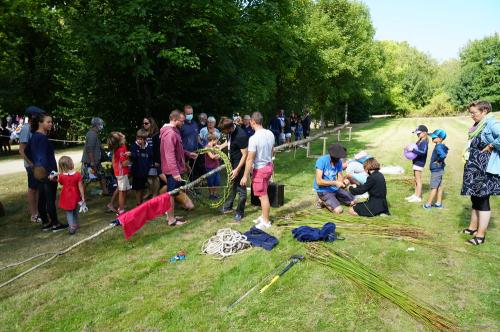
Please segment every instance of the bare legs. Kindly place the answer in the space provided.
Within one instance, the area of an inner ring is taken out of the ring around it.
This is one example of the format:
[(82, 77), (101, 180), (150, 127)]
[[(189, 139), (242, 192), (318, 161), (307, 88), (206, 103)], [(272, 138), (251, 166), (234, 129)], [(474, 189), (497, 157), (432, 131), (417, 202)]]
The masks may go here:
[(421, 198), (422, 194), (422, 171), (420, 171), (414, 170), (415, 186), (415, 197)]

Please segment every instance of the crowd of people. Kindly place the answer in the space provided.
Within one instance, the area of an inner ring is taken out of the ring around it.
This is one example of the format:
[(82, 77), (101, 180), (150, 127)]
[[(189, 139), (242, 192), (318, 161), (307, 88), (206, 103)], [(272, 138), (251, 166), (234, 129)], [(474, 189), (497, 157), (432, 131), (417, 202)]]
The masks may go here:
[[(108, 155), (101, 143), (104, 121), (98, 117), (92, 118), (90, 128), (86, 134), (81, 164), (81, 173), (75, 171), (75, 162), (68, 156), (62, 156), (57, 164), (54, 149), (47, 136), (53, 126), (51, 116), (39, 108), (31, 106), (27, 109), (28, 121), (20, 131), (20, 153), (24, 160), (28, 178), (28, 201), (32, 222), (42, 222), (42, 230), (55, 232), (68, 228), (69, 234), (75, 234), (79, 227), (78, 214), (85, 206), (86, 189), (90, 183), (97, 182), (101, 185), (102, 195), (111, 197), (106, 210), (120, 215), (125, 212), (127, 196), (130, 190), (135, 191), (135, 202), (138, 207), (146, 200), (163, 193), (172, 191), (210, 171), (217, 169), (221, 164), (219, 155), (211, 151), (201, 156), (196, 153), (200, 148), (227, 149), (232, 169), (230, 177), (233, 181), (231, 192), (222, 209), (222, 213), (233, 213), (235, 222), (244, 219), (247, 194), (247, 184), (251, 178), (253, 193), (261, 200), (262, 214), (256, 221), (258, 229), (270, 228), (269, 212), (270, 206), (267, 189), (273, 170), (272, 158), (275, 141), (273, 133), (263, 127), (263, 116), (258, 112), (244, 116), (222, 117), (217, 125), (215, 118), (201, 113), (195, 121), (193, 108), (187, 104), (183, 110), (172, 110), (169, 115), (169, 121), (160, 128), (152, 117), (145, 117), (130, 145), (122, 132), (111, 132), (107, 139), (107, 146), (111, 155), (113, 187), (109, 185), (103, 163), (108, 161)], [(195, 204), (186, 193), (182, 191), (171, 197), (171, 208), (167, 213), (168, 225), (182, 225), (187, 221), (174, 213), (175, 202), (186, 210), (192, 210)], [(218, 193), (221, 181), (220, 170), (207, 178), (209, 199), (219, 199)], [(58, 183), (62, 186), (58, 207), (66, 212), (67, 224), (60, 223), (57, 214), (56, 198)], [(236, 210), (232, 210), (238, 195)]]
[(19, 141), (20, 132), (26, 121), (24, 117), (18, 115), (14, 116), (8, 115), (0, 123), (0, 152), (11, 152), (11, 144)]
[[(273, 160), (274, 146), (291, 141), (293, 133), (296, 139), (306, 138), (309, 133), (310, 115), (306, 110), (301, 118), (292, 113), (287, 119), (281, 109), (270, 122), (269, 130), (264, 128), (263, 115), (258, 112), (244, 116), (222, 117), (218, 120), (201, 112), (196, 121), (193, 108), (187, 104), (183, 110), (172, 110), (169, 115), (169, 121), (160, 128), (152, 117), (145, 117), (132, 142), (128, 144), (125, 135), (119, 132), (111, 132), (107, 139), (107, 146), (111, 153), (113, 187), (108, 184), (102, 163), (109, 157), (101, 144), (101, 135), (105, 122), (99, 118), (93, 118), (85, 139), (81, 173), (75, 172), (75, 162), (65, 155), (56, 163), (54, 149), (47, 136), (53, 126), (51, 116), (39, 108), (31, 106), (26, 111), (28, 119), (19, 132), (20, 153), (24, 160), (28, 178), (28, 202), (32, 222), (42, 222), (42, 230), (56, 232), (69, 227), (69, 235), (78, 231), (78, 215), (85, 207), (86, 187), (92, 182), (99, 182), (104, 195), (112, 196), (106, 210), (120, 215), (125, 212), (127, 195), (130, 190), (135, 190), (135, 202), (138, 207), (146, 200), (165, 192), (170, 192), (208, 172), (213, 172), (207, 179), (209, 200), (218, 200), (221, 175), (217, 170), (221, 164), (220, 156), (216, 151), (227, 150), (232, 169), (228, 176), (233, 180), (229, 195), (220, 212), (231, 215), (238, 222), (244, 218), (247, 198), (247, 185), (251, 182), (253, 194), (259, 198), (262, 212), (255, 221), (259, 230), (271, 228), (268, 186), (274, 170)], [(346, 205), (351, 215), (370, 217), (390, 214), (385, 179), (379, 162), (362, 150), (351, 159), (347, 159), (347, 151), (340, 143), (329, 146), (329, 153), (319, 158), (315, 164), (314, 188), (318, 197), (318, 205), (338, 214), (343, 212), (342, 205)], [(469, 131), (469, 139), (464, 152), (464, 169), (462, 195), (471, 196), (472, 210), (470, 226), (462, 232), (474, 236), (468, 242), (473, 245), (485, 243), (485, 234), (491, 215), (489, 196), (500, 194), (500, 124), (491, 114), (491, 104), (479, 100), (468, 107), (474, 124)], [(409, 203), (422, 202), (422, 173), (427, 162), (430, 136), (435, 146), (430, 159), (430, 192), (423, 209), (443, 208), (443, 178), (448, 148), (444, 143), (447, 136), (445, 130), (437, 129), (430, 133), (426, 125), (419, 125), (414, 132), (419, 140), (405, 151), (413, 155), (412, 159), (415, 184), (414, 194), (406, 198)], [(194, 203), (186, 193), (182, 191), (171, 197), (171, 208), (167, 213), (167, 223), (172, 226), (185, 224), (186, 220), (174, 212), (175, 203), (187, 210), (194, 209)], [(60, 223), (57, 216), (56, 199), (58, 183), (62, 185), (58, 207), (66, 212), (67, 224)], [(201, 156), (197, 153), (202, 146), (212, 148)]]

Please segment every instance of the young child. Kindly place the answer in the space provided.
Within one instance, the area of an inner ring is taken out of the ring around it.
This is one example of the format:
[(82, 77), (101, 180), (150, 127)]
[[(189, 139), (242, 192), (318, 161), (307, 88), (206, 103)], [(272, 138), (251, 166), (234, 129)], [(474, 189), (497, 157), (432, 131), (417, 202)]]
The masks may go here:
[(413, 167), (415, 183), (415, 193), (405, 199), (409, 202), (422, 202), (422, 172), (425, 166), (427, 157), (428, 149), (428, 128), (424, 125), (419, 125), (413, 133), (417, 134), (418, 140), (416, 143), (417, 147), (413, 151), (417, 156), (413, 161)]
[(295, 136), (295, 140), (297, 141), (302, 139), (303, 135), (303, 127), (300, 121), (299, 121), (296, 128)]
[[(219, 196), (217, 194), (217, 187), (220, 186), (221, 180), (220, 172), (217, 172), (207, 178), (208, 185), (209, 189), (209, 199), (214, 200), (219, 199)], [(220, 157), (216, 154), (209, 152), (205, 155), (205, 167), (207, 173), (214, 169), (220, 166)], [(212, 134), (208, 134), (207, 141), (207, 147), (216, 147), (218, 144), (218, 139), (216, 135)]]
[[(429, 209), (433, 206), (436, 208), (442, 208), (442, 201), (443, 191), (442, 180), (444, 172), (445, 165), (445, 161), (449, 149), (446, 145), (442, 143), (447, 136), (445, 131), (440, 129), (436, 129), (431, 135), (432, 141), (436, 144), (432, 154), (431, 159), (430, 165), (431, 177), (430, 185), (431, 191), (427, 203), (423, 205), (423, 208)], [(433, 201), (436, 196), (437, 193), (436, 203), (432, 205)]]
[(361, 195), (367, 192), (369, 193), (369, 197), (368, 201), (357, 204), (350, 208), (348, 212), (352, 215), (356, 215), (369, 217), (373, 217), (382, 214), (390, 214), (386, 197), (387, 193), (386, 183), (384, 175), (379, 172), (380, 168), (380, 165), (377, 160), (373, 158), (369, 158), (364, 163), (364, 169), (369, 175), (366, 181), (366, 183), (355, 188), (352, 187), (349, 189), (351, 194), (356, 195)]
[(129, 160), (130, 152), (127, 151), (125, 135), (119, 132), (112, 132), (108, 138), (108, 145), (109, 149), (113, 151), (113, 155), (112, 160), (114, 173), (117, 179), (118, 187), (118, 205), (117, 216), (125, 212), (125, 204), (127, 193), (130, 189), (130, 185), (128, 177), (129, 171)]
[(146, 188), (148, 177), (149, 169), (153, 167), (153, 154), (152, 145), (147, 143), (148, 133), (145, 129), (139, 129), (136, 134), (136, 141), (131, 146), (132, 176), (133, 176), (132, 185), (132, 189), (135, 190), (136, 196), (136, 205), (140, 205), (143, 200), (143, 195)]
[(58, 176), (58, 181), (62, 186), (62, 190), (60, 194), (59, 207), (65, 211), (69, 227), (69, 234), (74, 235), (79, 228), (78, 217), (80, 207), (79, 203), (85, 203), (85, 193), (81, 174), (74, 170), (74, 162), (69, 156), (63, 156), (59, 159), (58, 164), (60, 173)]

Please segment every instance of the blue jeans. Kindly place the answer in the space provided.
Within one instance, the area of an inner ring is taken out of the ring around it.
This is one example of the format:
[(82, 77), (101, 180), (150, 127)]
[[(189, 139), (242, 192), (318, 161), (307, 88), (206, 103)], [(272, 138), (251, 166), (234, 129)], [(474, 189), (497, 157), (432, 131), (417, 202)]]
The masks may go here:
[[(208, 187), (216, 187), (220, 186), (221, 181), (221, 177), (220, 172), (217, 172), (208, 177), (207, 178)], [(214, 169), (209, 168), (205, 168), (207, 173), (213, 170)]]
[(79, 211), (79, 207), (78, 207), (74, 210), (72, 210), (66, 211), (66, 216), (68, 223), (68, 225), (72, 228), (74, 228), (78, 226), (78, 219)]

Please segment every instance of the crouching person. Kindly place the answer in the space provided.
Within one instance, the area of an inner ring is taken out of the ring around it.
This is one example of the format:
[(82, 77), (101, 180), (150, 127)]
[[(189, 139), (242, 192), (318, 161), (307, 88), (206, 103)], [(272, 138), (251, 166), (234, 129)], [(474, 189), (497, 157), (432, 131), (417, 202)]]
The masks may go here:
[(365, 171), (369, 174), (366, 183), (355, 188), (350, 187), (350, 193), (354, 195), (359, 195), (369, 192), (369, 200), (365, 202), (354, 205), (356, 206), (351, 207), (349, 211), (351, 215), (357, 215), (361, 216), (372, 217), (383, 214), (390, 214), (386, 197), (387, 193), (385, 178), (383, 174), (379, 172), (380, 168), (380, 165), (377, 160), (373, 158), (369, 158), (363, 164)]
[(351, 193), (343, 189), (345, 187), (344, 180), (342, 173), (342, 161), (341, 159), (346, 157), (346, 149), (339, 144), (332, 144), (329, 148), (329, 154), (323, 156), (318, 159), (315, 166), (316, 168), (316, 174), (314, 182), (314, 188), (320, 200), (320, 204), (332, 212), (339, 214), (343, 211), (341, 203), (350, 206), (354, 205), (355, 202), (354, 197)]

